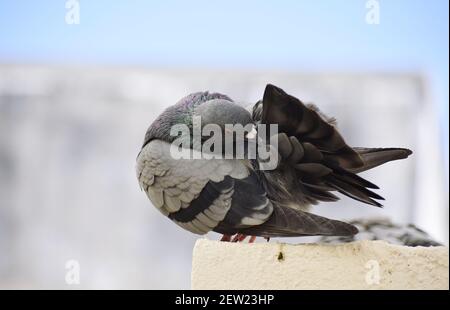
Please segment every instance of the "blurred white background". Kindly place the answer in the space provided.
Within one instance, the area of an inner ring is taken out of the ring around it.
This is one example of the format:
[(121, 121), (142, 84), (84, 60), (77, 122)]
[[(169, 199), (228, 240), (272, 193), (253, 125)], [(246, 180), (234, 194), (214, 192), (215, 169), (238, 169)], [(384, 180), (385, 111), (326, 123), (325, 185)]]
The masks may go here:
[[(336, 203), (325, 203), (315, 207), (315, 213), (339, 219), (349, 219), (370, 216), (387, 216), (400, 223), (415, 223), (441, 242), (448, 242), (448, 1), (379, 1), (379, 24), (369, 24), (366, 19), (372, 1), (266, 1), (229, 2), (215, 5), (205, 1), (117, 2), (98, 1), (79, 1), (79, 24), (67, 24), (67, 1), (0, 1), (0, 288), (119, 288), (168, 289), (189, 288), (192, 247), (198, 237), (182, 230), (161, 215), (140, 190), (134, 172), (135, 160), (147, 128), (162, 110), (190, 92), (205, 90), (221, 92), (242, 103), (252, 103), (261, 98), (266, 83), (273, 83), (306, 102), (315, 102), (325, 113), (337, 117), (339, 126), (350, 145), (371, 147), (394, 146), (411, 148), (415, 153), (408, 160), (389, 163), (363, 175), (381, 187), (380, 194), (386, 198), (384, 210), (368, 206), (344, 198)], [(65, 263), (73, 258), (80, 263), (80, 285), (67, 285)], [(305, 242), (309, 239), (281, 239), (285, 242)], [(216, 233), (207, 238), (220, 238)]]

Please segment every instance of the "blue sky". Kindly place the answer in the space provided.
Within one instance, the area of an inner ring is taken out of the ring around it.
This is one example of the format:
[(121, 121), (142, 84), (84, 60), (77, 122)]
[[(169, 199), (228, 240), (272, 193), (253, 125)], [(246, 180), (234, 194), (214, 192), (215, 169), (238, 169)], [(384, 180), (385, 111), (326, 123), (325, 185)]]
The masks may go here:
[(170, 0), (164, 1), (122, 0), (80, 0), (80, 25), (69, 25), (65, 23), (65, 0), (42, 0), (36, 1), (14, 0), (0, 0), (0, 62), (54, 63), (139, 65), (165, 67), (214, 67), (314, 71), (402, 71), (420, 72), (430, 79), (431, 91), (436, 101), (442, 132), (442, 140), (446, 145), (446, 158), (448, 153), (449, 60), (448, 0), (380, 0), (380, 25), (368, 25), (365, 21), (367, 0), (331, 0), (239, 1), (235, 0), (219, 1), (192, 1)]

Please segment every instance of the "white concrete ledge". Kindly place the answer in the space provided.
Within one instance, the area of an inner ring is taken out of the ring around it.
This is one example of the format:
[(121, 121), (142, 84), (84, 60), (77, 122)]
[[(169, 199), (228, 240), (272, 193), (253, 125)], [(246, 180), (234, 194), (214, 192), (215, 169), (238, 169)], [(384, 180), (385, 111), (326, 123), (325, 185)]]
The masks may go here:
[(296, 245), (268, 242), (250, 244), (222, 242), (199, 239), (194, 248), (191, 281), (192, 289), (445, 289), (449, 290), (449, 252), (447, 247), (409, 247), (394, 245), (381, 241), (362, 241), (336, 245), (302, 244)]

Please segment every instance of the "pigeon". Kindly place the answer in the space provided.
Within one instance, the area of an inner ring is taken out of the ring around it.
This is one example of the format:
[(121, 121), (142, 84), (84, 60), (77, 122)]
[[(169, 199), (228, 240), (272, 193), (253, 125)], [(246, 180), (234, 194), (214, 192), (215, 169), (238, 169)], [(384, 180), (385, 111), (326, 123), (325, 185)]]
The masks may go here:
[[(377, 186), (357, 174), (390, 161), (407, 158), (413, 152), (404, 148), (380, 148), (350, 147), (338, 131), (335, 119), (328, 117), (314, 105), (306, 104), (270, 83), (265, 88), (263, 98), (248, 110), (227, 96), (219, 93), (199, 92), (188, 95), (174, 105), (169, 107), (151, 124), (146, 133), (142, 147), (137, 157), (136, 172), (140, 186), (154, 206), (165, 216), (181, 227), (195, 234), (202, 235), (212, 231), (223, 235), (222, 241), (243, 241), (248, 235), (252, 243), (257, 236), (268, 239), (272, 237), (324, 236), (352, 236), (358, 232), (357, 226), (310, 213), (312, 206), (320, 202), (334, 202), (340, 199), (338, 193), (372, 206), (381, 207), (382, 197), (373, 191)], [(192, 138), (197, 118), (201, 120), (201, 126), (216, 125), (222, 135), (229, 137), (232, 145), (243, 143), (248, 146), (259, 141), (269, 141), (266, 147), (273, 151), (271, 140), (275, 142), (277, 159), (275, 167), (263, 170), (264, 162), (260, 157), (237, 157), (234, 151), (230, 152), (217, 146), (217, 153), (224, 156), (202, 156), (206, 141), (203, 136), (196, 142)], [(190, 153), (188, 157), (177, 158), (173, 156), (173, 144), (179, 140), (186, 142), (179, 148)], [(242, 138), (227, 131), (227, 124), (235, 126), (240, 125), (250, 128)], [(278, 129), (275, 135), (268, 131), (264, 134), (258, 132), (261, 125), (276, 125)], [(173, 129), (181, 125), (189, 130), (183, 134), (173, 135)]]
[(319, 239), (319, 243), (336, 244), (364, 240), (381, 240), (386, 241), (392, 244), (414, 247), (420, 246), (424, 247), (443, 246), (443, 244), (435, 240), (427, 233), (413, 224), (401, 224), (392, 222), (389, 218), (378, 218), (357, 219), (348, 222), (358, 227), (359, 231), (358, 235), (354, 236), (324, 236)]

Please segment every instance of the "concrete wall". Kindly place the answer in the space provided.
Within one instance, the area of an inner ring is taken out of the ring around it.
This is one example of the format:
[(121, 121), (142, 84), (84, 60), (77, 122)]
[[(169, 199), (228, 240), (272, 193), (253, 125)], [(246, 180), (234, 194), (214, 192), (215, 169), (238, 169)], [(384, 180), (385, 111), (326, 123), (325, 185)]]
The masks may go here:
[(301, 244), (297, 245), (270, 242), (253, 244), (243, 243), (229, 243), (199, 239), (194, 247), (191, 283), (193, 289), (348, 289), (449, 289), (449, 253), (447, 247), (408, 247), (388, 244), (382, 241), (362, 241), (338, 245)]

